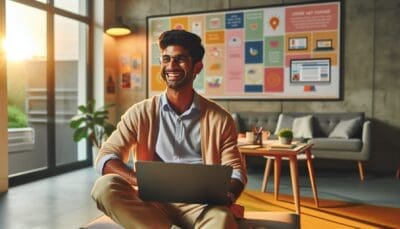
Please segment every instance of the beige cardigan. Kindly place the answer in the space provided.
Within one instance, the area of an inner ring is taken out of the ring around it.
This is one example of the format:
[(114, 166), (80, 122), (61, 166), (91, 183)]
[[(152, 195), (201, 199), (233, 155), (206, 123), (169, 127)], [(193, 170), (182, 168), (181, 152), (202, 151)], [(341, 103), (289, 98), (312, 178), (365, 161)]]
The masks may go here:
[[(154, 160), (155, 156), (155, 145), (158, 133), (159, 107), (160, 96), (154, 96), (130, 107), (122, 117), (116, 129), (103, 145), (100, 150), (96, 162), (97, 163), (101, 157), (107, 154), (117, 154), (125, 164), (129, 159), (129, 153), (132, 147), (135, 160)], [(207, 164), (217, 164), (228, 165), (235, 169), (239, 170), (243, 179), (245, 185), (247, 181), (247, 174), (245, 166), (237, 147), (237, 131), (233, 120), (230, 114), (217, 104), (199, 95), (198, 94), (201, 113), (200, 119), (201, 125), (200, 129), (201, 133), (201, 148), (203, 161)]]

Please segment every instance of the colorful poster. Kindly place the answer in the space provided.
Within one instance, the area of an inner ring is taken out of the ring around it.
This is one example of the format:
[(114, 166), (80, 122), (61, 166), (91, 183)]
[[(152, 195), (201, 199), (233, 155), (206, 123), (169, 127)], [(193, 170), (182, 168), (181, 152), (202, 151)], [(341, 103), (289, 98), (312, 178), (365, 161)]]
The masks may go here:
[(331, 4), (320, 4), (304, 6), (297, 6), (287, 7), (285, 12), (286, 28), (286, 32), (298, 32), (309, 31), (338, 30), (338, 15), (339, 8), (337, 3), (333, 3)]
[(205, 20), (204, 16), (194, 16), (189, 18), (189, 27), (191, 32), (197, 34), (200, 38), (204, 39), (205, 21)]
[(284, 52), (283, 48), (284, 46), (284, 41), (283, 36), (276, 36), (272, 37), (266, 37), (264, 42), (265, 50), (265, 54), (264, 63), (266, 67), (277, 66), (283, 66)]
[(211, 14), (206, 16), (206, 28), (208, 31), (217, 30), (221, 30), (225, 28), (225, 23), (224, 14)]
[(264, 76), (265, 78), (265, 91), (268, 92), (283, 92), (284, 84), (283, 68), (267, 68), (266, 67)]
[(264, 36), (271, 36), (284, 35), (285, 31), (285, 8), (283, 7), (275, 7), (273, 8), (269, 8), (265, 9), (264, 14), (264, 22), (265, 20), (264, 27)]
[(234, 30), (228, 30), (226, 33), (227, 38), (225, 44), (226, 42), (226, 66), (230, 66), (226, 70), (226, 92), (229, 93), (235, 92), (238, 93), (242, 91), (243, 89), (244, 62), (244, 55), (243, 51), (244, 45), (244, 31), (241, 29), (236, 29)]
[(225, 47), (222, 43), (222, 45), (209, 45), (205, 47), (206, 53), (205, 52), (205, 57), (203, 71), (205, 71), (205, 74), (209, 76), (215, 76), (213, 75), (223, 76), (225, 72)]
[(263, 11), (250, 11), (245, 13), (245, 37), (246, 41), (262, 40), (263, 38), (263, 23), (264, 25), (263, 16)]
[(170, 24), (170, 20), (166, 18), (162, 19), (160, 19), (152, 20), (150, 24), (149, 36), (150, 38), (151, 43), (157, 42), (158, 38), (162, 32), (167, 30), (171, 27)]
[(246, 64), (253, 63), (262, 63), (263, 61), (263, 42), (261, 41), (251, 41), (245, 43), (245, 62)]
[(226, 14), (225, 19), (226, 19), (225, 23), (226, 27), (226, 29), (232, 29), (243, 28), (244, 23), (243, 14), (244, 16), (243, 12), (238, 12), (240, 13), (232, 13)]
[(264, 73), (264, 66), (260, 64), (247, 64), (245, 67), (245, 84), (248, 85), (263, 85), (264, 83), (264, 77), (263, 79)]
[(225, 41), (225, 35), (224, 37), (225, 31), (209, 31), (211, 32), (206, 32), (206, 36), (205, 43), (208, 44), (223, 44)]
[(189, 30), (188, 21), (188, 17), (173, 17), (175, 18), (171, 18), (171, 29), (184, 30)]
[[(222, 11), (192, 13), (176, 15), (148, 17), (148, 81), (149, 96), (158, 94), (165, 89), (165, 85), (160, 76), (160, 67), (159, 58), (161, 54), (157, 46), (158, 36), (164, 31), (171, 29), (183, 29), (193, 32), (199, 36), (205, 49), (205, 55), (203, 61), (203, 68), (194, 81), (194, 87), (196, 91), (212, 99), (339, 99), (341, 94), (340, 88), (341, 82), (341, 25), (341, 1), (328, 1), (330, 2), (285, 4), (277, 6), (246, 9), (238, 9)], [(124, 87), (135, 87), (145, 81), (141, 74), (135, 73), (130, 75), (130, 82), (124, 83)], [(131, 72), (133, 66), (125, 65), (120, 70), (122, 83), (124, 73)], [(329, 61), (329, 68), (319, 66)], [(309, 67), (310, 62), (315, 65)]]

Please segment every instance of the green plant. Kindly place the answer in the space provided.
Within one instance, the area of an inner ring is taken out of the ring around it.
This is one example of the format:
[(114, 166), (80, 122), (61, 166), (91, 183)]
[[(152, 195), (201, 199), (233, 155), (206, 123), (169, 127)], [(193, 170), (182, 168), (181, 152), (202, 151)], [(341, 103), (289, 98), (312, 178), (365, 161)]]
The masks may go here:
[(8, 105), (8, 128), (21, 128), (28, 127), (28, 119), (25, 113), (22, 112), (17, 106), (13, 105)]
[(114, 104), (104, 106), (95, 110), (95, 100), (89, 100), (87, 105), (80, 105), (78, 108), (81, 113), (76, 115), (71, 118), (70, 123), (70, 127), (74, 129), (73, 138), (74, 141), (77, 142), (85, 138), (89, 140), (95, 146), (99, 148), (106, 137), (110, 135), (115, 128), (115, 126), (107, 121), (109, 117), (108, 116), (108, 109)]
[(280, 129), (278, 133), (279, 138), (280, 137), (289, 138), (293, 138), (293, 131), (291, 129), (287, 128), (282, 128), (284, 129)]

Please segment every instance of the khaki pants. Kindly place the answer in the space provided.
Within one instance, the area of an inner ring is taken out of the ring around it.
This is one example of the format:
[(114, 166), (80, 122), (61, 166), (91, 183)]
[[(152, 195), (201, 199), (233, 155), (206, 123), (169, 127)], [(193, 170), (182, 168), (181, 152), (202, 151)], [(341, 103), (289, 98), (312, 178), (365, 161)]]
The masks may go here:
[(97, 207), (116, 222), (128, 229), (139, 228), (171, 228), (172, 224), (184, 228), (209, 228), (218, 229), (226, 228), (233, 229), (237, 228), (236, 222), (228, 207), (224, 206), (212, 206), (197, 204), (162, 203), (150, 202), (144, 202), (138, 198), (138, 192), (127, 182), (121, 176), (114, 174), (108, 174), (99, 178), (94, 185), (92, 192), (92, 198), (97, 202)]

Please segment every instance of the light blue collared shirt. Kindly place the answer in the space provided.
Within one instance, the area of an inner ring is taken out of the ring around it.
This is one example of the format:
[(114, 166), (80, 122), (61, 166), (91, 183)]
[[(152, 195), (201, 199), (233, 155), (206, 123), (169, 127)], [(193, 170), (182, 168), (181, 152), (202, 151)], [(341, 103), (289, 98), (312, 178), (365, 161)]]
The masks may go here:
[(159, 129), (155, 150), (157, 155), (162, 161), (167, 162), (187, 163), (198, 164), (202, 163), (200, 128), (200, 106), (199, 106), (196, 93), (194, 95), (193, 101), (190, 107), (186, 111), (179, 115), (173, 110), (168, 101), (165, 93), (163, 93), (160, 100)]

